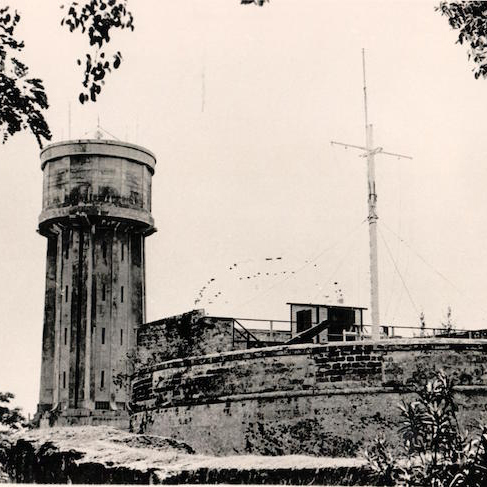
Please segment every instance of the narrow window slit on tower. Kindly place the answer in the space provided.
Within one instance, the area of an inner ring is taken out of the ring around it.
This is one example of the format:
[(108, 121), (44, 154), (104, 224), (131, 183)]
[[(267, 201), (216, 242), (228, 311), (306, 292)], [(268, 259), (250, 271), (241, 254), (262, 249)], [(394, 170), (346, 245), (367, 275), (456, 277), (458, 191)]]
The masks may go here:
[(63, 388), (66, 388), (66, 373), (67, 372), (63, 371)]
[(121, 261), (124, 261), (125, 248), (125, 244), (123, 242), (121, 245)]
[(102, 328), (101, 343), (104, 344), (105, 344), (105, 329), (104, 327)]
[(102, 289), (102, 301), (105, 301), (106, 295), (106, 286), (107, 285), (103, 284)]
[(104, 388), (105, 377), (105, 373), (102, 369), (101, 373), (101, 377), (100, 388)]
[(67, 284), (65, 287), (65, 302), (68, 302), (68, 294), (69, 288)]
[(121, 301), (123, 304), (124, 300), (124, 286), (121, 286)]
[(107, 255), (107, 247), (106, 242), (103, 242), (102, 245), (102, 254), (104, 259), (106, 259)]
[(123, 345), (123, 329), (121, 329), (120, 332), (120, 345)]
[(64, 345), (67, 345), (67, 329), (65, 326), (64, 331)]
[(69, 230), (65, 230), (64, 232), (63, 230), (62, 241), (63, 239), (64, 253), (65, 259), (68, 259), (69, 257), (70, 237), (70, 232)]

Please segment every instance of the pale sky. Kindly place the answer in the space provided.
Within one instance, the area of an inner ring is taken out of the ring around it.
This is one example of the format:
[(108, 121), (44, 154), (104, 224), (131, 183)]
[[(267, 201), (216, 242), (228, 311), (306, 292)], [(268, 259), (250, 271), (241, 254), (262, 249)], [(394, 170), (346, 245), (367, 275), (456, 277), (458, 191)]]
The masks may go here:
[[(474, 79), (464, 46), (455, 44), (456, 34), (434, 9), (435, 2), (273, 0), (262, 8), (240, 5), (238, 0), (185, 1), (131, 0), (136, 29), (114, 35), (113, 47), (122, 51), (124, 59), (120, 69), (110, 76), (97, 104), (80, 105), (77, 101), (82, 74), (74, 60), (84, 52), (85, 39), (60, 27), (60, 1), (0, 0), (1, 4), (16, 5), (23, 17), (17, 33), (27, 44), (22, 56), (34, 75), (44, 80), (50, 104), (47, 114), (55, 142), (69, 138), (68, 107), (71, 102), (71, 139), (95, 131), (98, 115), (102, 126), (121, 140), (140, 144), (154, 152), (158, 158), (153, 184), (153, 214), (159, 232), (147, 239), (147, 295), (148, 321), (202, 307), (212, 316), (288, 319), (287, 301), (336, 303), (336, 288), (343, 291), (345, 304), (369, 307), (367, 210), (366, 161), (353, 151), (330, 146), (330, 139), (364, 145), (361, 48), (366, 48), (370, 120), (374, 125), (375, 142), (385, 150), (412, 155), (413, 161), (377, 156), (381, 322), (385, 324), (416, 325), (423, 310), (429, 326), (438, 326), (450, 305), (458, 328), (487, 328), (487, 305), (484, 298), (487, 282), (487, 152), (485, 112), (487, 105), (487, 81)], [(35, 137), (27, 133), (16, 135), (0, 148), (0, 273), (0, 391), (12, 391), (25, 412), (34, 412), (38, 397), (43, 312), (46, 240), (35, 232), (41, 206), (42, 176)], [(203, 301), (194, 305), (199, 291), (213, 277)]]

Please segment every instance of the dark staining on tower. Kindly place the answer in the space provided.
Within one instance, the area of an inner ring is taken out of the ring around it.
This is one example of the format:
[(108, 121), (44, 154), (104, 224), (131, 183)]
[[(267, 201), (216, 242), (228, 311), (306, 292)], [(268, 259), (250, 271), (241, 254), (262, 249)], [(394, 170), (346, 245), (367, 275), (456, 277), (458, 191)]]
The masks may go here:
[(128, 373), (127, 353), (135, 344), (135, 327), (145, 321), (145, 237), (155, 231), (151, 210), (151, 181), (156, 161), (154, 155), (145, 149), (131, 144), (104, 140), (80, 140), (52, 144), (41, 152), (42, 169), (44, 174), (43, 207), (39, 220), (39, 232), (47, 238), (46, 283), (39, 412), (57, 408), (63, 411), (75, 409), (123, 409), (128, 399), (128, 391), (115, 385), (113, 380), (116, 375)]

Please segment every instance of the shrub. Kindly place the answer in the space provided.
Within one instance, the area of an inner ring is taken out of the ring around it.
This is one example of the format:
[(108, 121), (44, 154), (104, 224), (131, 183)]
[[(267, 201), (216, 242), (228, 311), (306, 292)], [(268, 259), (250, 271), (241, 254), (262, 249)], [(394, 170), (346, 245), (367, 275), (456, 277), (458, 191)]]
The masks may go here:
[(434, 379), (421, 386), (416, 387), (417, 398), (409, 403), (403, 402), (400, 406), (402, 422), (399, 429), (403, 439), (403, 446), (399, 453), (392, 449), (384, 437), (377, 437), (364, 453), (371, 468), (376, 475), (376, 481), (384, 485), (435, 487), (478, 487), (487, 485), (487, 431), (485, 427), (477, 438), (469, 439), (468, 434), (462, 431), (457, 419), (458, 408), (454, 401), (453, 384), (444, 373), (438, 372)]

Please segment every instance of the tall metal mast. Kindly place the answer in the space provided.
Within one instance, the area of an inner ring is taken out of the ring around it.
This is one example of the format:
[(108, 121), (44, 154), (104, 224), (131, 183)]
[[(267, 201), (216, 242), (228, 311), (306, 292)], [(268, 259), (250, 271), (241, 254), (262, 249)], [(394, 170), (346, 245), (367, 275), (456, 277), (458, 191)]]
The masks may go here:
[(370, 276), (370, 294), (371, 316), (371, 333), (372, 339), (380, 339), (379, 292), (378, 259), (377, 232), (377, 198), (375, 178), (375, 155), (379, 153), (400, 158), (412, 159), (412, 157), (383, 151), (382, 147), (378, 147), (374, 148), (373, 139), (373, 125), (368, 123), (367, 89), (366, 84), (365, 59), (365, 50), (362, 49), (363, 82), (364, 102), (364, 110), (366, 142), (365, 147), (348, 144), (332, 141), (331, 144), (354, 148), (366, 152), (361, 156), (367, 158), (368, 190), (368, 212), (369, 234), (369, 254)]

